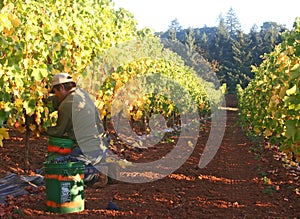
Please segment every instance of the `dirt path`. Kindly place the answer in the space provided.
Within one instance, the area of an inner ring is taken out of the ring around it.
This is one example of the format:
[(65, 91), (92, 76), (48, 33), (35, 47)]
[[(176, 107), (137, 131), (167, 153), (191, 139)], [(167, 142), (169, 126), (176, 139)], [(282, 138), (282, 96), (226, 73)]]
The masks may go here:
[[(226, 129), (221, 146), (213, 160), (203, 169), (198, 169), (198, 163), (209, 133), (207, 129), (201, 131), (198, 144), (191, 156), (180, 169), (164, 178), (150, 183), (134, 184), (119, 182), (97, 190), (89, 188), (85, 190), (86, 205), (84, 211), (65, 215), (59, 215), (55, 214), (55, 218), (179, 218), (300, 218), (300, 197), (294, 190), (300, 187), (299, 176), (294, 175), (282, 166), (282, 162), (273, 158), (274, 151), (268, 150), (258, 142), (252, 142), (237, 124), (237, 111), (228, 110)], [(41, 191), (38, 195), (32, 195), (37, 198), (30, 202), (21, 204), (20, 208), (24, 209), (23, 218), (54, 218), (53, 214), (45, 211), (45, 191)], [(132, 159), (150, 156), (152, 152), (157, 156), (172, 145), (167, 144), (156, 146), (153, 151), (127, 152)], [(105, 210), (107, 203), (111, 200), (120, 207), (120, 211)], [(36, 145), (45, 145), (45, 140), (35, 140)], [(234, 99), (229, 99), (228, 106), (235, 106)], [(35, 153), (40, 153), (41, 147), (34, 146)], [(7, 142), (12, 146), (21, 142)], [(43, 162), (41, 159), (34, 164), (39, 165)], [(4, 153), (4, 149), (0, 148), (0, 152)], [(5, 167), (1, 163), (1, 170)], [(9, 165), (14, 166), (13, 161)]]
[[(208, 192), (214, 194), (213, 196), (207, 195), (207, 200), (209, 204), (213, 206), (214, 210), (209, 207), (210, 217), (219, 217), (226, 216), (226, 218), (255, 218), (259, 217), (266, 218), (286, 217), (289, 218), (300, 214), (299, 198), (292, 194), (287, 188), (287, 178), (285, 182), (276, 181), (276, 177), (269, 176), (268, 172), (278, 170), (281, 166), (272, 160), (270, 162), (264, 158), (267, 155), (255, 154), (251, 153), (249, 148), (255, 148), (256, 146), (248, 140), (241, 130), (236, 124), (237, 113), (228, 111), (228, 116), (226, 132), (221, 146), (215, 159), (208, 165), (206, 169), (200, 172), (202, 180), (208, 178), (204, 186), (210, 187)], [(261, 178), (265, 175), (273, 179), (271, 184), (262, 182)], [(271, 154), (267, 154), (268, 159), (272, 159)], [(292, 198), (297, 198), (298, 202)], [(274, 164), (269, 163), (274, 162)]]

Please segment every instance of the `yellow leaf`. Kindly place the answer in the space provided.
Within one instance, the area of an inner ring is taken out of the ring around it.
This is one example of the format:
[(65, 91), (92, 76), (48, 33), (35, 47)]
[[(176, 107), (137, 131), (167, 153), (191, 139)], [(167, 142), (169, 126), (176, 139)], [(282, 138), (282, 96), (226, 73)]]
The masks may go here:
[(294, 167), (297, 167), (298, 165), (299, 164), (293, 161), (290, 161), (290, 165)]
[(191, 141), (188, 141), (188, 146), (192, 148), (193, 148), (194, 145), (193, 144)]
[(0, 147), (3, 147), (3, 139), (9, 139), (9, 134), (7, 130), (7, 129), (2, 127), (1, 129), (0, 127)]
[(14, 31), (14, 29), (13, 28), (9, 29), (5, 28), (3, 30), (4, 35), (7, 36), (11, 36)]
[(29, 127), (31, 131), (35, 131), (36, 129), (36, 125), (34, 124), (30, 124)]
[(133, 115), (133, 119), (136, 121), (140, 119), (142, 117), (143, 113), (141, 110), (139, 110)]
[(21, 126), (17, 129), (20, 133), (24, 133), (26, 131), (26, 127), (25, 126)]
[(107, 156), (106, 161), (107, 163), (111, 163), (115, 162), (115, 159), (108, 157)]
[(124, 168), (131, 166), (132, 166), (132, 162), (126, 161), (128, 160), (121, 160), (118, 162), (121, 167)]
[(259, 134), (261, 132), (259, 128), (256, 126), (255, 125), (254, 129), (253, 129), (256, 134)]
[(0, 135), (3, 136), (4, 139), (9, 139), (9, 136), (8, 129), (2, 127), (1, 129), (0, 127)]
[(49, 108), (47, 107), (44, 108), (45, 116), (48, 117), (49, 113)]
[(271, 131), (268, 129), (266, 129), (265, 132), (265, 136), (268, 137), (272, 135), (272, 131)]
[(286, 90), (286, 94), (289, 96), (290, 96), (296, 93), (297, 89), (297, 85), (295, 84), (293, 87), (288, 90)]
[(8, 17), (14, 27), (18, 27), (21, 23), (21, 20), (16, 16), (12, 14), (9, 14)]
[(295, 191), (297, 195), (300, 195), (300, 191), (299, 188), (296, 188)]
[(76, 182), (80, 182), (82, 180), (80, 174), (76, 174), (78, 175), (73, 176), (73, 180)]
[(122, 81), (118, 80), (116, 81), (115, 90), (117, 90), (123, 85)]
[(104, 117), (106, 114), (106, 110), (105, 109), (101, 109), (100, 112), (101, 118), (105, 118)]
[(17, 108), (21, 108), (22, 107), (23, 109), (23, 100), (18, 98), (15, 100), (15, 105)]

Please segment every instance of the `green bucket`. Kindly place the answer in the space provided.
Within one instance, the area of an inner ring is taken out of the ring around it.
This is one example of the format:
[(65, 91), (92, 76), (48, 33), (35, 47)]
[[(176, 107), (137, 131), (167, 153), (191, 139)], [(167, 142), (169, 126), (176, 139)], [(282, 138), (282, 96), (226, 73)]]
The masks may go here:
[(47, 161), (49, 161), (55, 158), (67, 155), (71, 153), (74, 142), (74, 141), (68, 138), (61, 138), (49, 136), (48, 143), (48, 148)]
[(46, 195), (46, 203), (48, 211), (56, 213), (67, 213), (78, 212), (84, 210), (84, 163), (80, 162), (52, 163), (46, 162), (44, 163), (45, 171)]

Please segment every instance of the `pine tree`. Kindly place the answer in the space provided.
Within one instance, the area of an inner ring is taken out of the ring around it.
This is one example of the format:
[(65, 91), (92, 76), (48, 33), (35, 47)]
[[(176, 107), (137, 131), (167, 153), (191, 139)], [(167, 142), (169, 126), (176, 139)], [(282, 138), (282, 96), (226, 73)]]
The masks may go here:
[(251, 58), (250, 65), (254, 65), (257, 66), (262, 62), (261, 55), (262, 55), (259, 48), (260, 48), (262, 44), (262, 40), (260, 37), (260, 32), (259, 34), (257, 25), (253, 25), (251, 28), (249, 33), (247, 37), (248, 39), (248, 50), (251, 55)]
[(239, 84), (243, 87), (245, 87), (250, 81), (253, 77), (253, 73), (251, 73), (251, 68), (250, 70), (251, 62), (251, 54), (248, 48), (247, 38), (246, 37), (244, 33), (240, 31), (236, 36), (236, 40), (233, 43), (232, 50), (233, 48), (233, 60), (234, 60), (233, 64), (235, 67), (232, 66), (234, 73), (234, 83), (233, 81), (234, 86), (231, 88), (235, 89), (237, 84)]
[(237, 17), (233, 8), (230, 8), (226, 16), (226, 20), (225, 23), (228, 33), (229, 31), (230, 36), (234, 38), (242, 31), (240, 22), (239, 21), (238, 17)]
[(262, 28), (261, 26), (260, 36), (262, 44), (260, 46), (261, 54), (268, 53), (269, 53), (273, 50), (275, 45), (281, 42), (281, 40), (280, 33), (286, 30), (282, 25), (278, 25), (277, 23), (273, 22), (264, 22)]
[(170, 25), (169, 26), (168, 34), (168, 38), (172, 40), (176, 40), (177, 36), (177, 33), (181, 31), (182, 27), (181, 27), (177, 18), (173, 19), (175, 20), (172, 20)]
[(190, 54), (195, 50), (195, 44), (194, 29), (190, 27), (191, 28), (189, 28), (187, 33), (185, 33), (185, 43), (187, 47)]

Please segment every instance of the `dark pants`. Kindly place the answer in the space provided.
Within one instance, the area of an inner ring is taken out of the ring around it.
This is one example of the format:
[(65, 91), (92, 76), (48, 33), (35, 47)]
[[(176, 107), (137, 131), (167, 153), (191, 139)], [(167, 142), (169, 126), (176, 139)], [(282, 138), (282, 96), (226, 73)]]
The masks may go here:
[[(73, 157), (77, 160), (83, 162), (84, 162), (85, 166), (84, 173), (84, 180), (87, 185), (95, 183), (99, 178), (99, 170), (93, 166), (90, 162), (82, 152), (80, 148), (81, 147), (77, 147), (72, 150), (72, 152), (68, 155), (72, 157)], [(105, 156), (103, 156), (103, 158), (101, 161), (100, 166), (103, 165), (104, 167), (105, 163), (105, 162), (102, 161), (105, 160)]]

